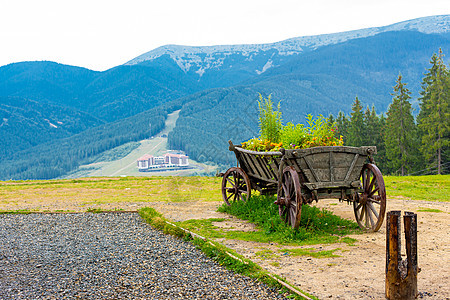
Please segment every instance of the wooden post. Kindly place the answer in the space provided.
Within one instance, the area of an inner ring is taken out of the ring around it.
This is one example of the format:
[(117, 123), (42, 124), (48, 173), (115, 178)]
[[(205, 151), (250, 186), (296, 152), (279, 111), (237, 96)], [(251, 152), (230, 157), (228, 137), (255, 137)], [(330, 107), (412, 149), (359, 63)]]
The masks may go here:
[(403, 300), (416, 299), (418, 294), (417, 285), (417, 275), (418, 271), (417, 262), (417, 215), (411, 212), (405, 212), (404, 217), (406, 249), (407, 260), (401, 260), (401, 237), (400, 239), (401, 226), (400, 221), (401, 211), (391, 211), (387, 213), (387, 228), (386, 251), (386, 291), (385, 289), (386, 298), (392, 300)]

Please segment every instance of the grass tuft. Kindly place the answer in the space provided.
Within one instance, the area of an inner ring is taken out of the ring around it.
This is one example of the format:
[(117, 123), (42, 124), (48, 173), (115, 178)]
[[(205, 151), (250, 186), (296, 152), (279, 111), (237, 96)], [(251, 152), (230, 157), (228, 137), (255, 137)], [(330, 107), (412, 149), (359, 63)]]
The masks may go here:
[(420, 208), (416, 211), (421, 212), (427, 212), (440, 213), (444, 212), (442, 210), (429, 208)]
[(18, 210), (11, 210), (13, 211), (5, 210), (0, 210), (0, 214), (30, 214), (34, 212), (27, 209), (20, 209)]
[(278, 206), (274, 204), (275, 197), (271, 196), (254, 196), (244, 202), (240, 201), (233, 202), (230, 206), (223, 204), (218, 210), (235, 216), (241, 219), (248, 220), (258, 226), (264, 234), (265, 238), (275, 242), (283, 243), (306, 244), (333, 243), (342, 241), (348, 243), (354, 243), (353, 239), (347, 238), (343, 239), (343, 235), (362, 232), (359, 227), (355, 222), (341, 218), (326, 210), (306, 205), (303, 205), (302, 210), (300, 226), (298, 229), (294, 229), (283, 222), (279, 215)]
[(342, 249), (338, 248), (330, 250), (326, 250), (318, 251), (313, 248), (297, 248), (295, 249), (280, 249), (279, 252), (283, 252), (283, 253), (295, 256), (308, 256), (316, 258), (318, 258), (341, 257), (338, 255), (334, 254), (334, 252)]

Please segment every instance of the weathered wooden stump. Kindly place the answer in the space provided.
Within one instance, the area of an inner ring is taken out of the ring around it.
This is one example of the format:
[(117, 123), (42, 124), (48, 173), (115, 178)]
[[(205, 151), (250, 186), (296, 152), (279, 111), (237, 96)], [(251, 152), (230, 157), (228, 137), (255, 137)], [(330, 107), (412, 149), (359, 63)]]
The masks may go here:
[(386, 251), (386, 288), (385, 293), (387, 299), (396, 300), (400, 299), (404, 300), (417, 298), (418, 293), (417, 286), (417, 275), (418, 271), (417, 262), (417, 215), (411, 212), (405, 212), (404, 218), (406, 249), (406, 260), (401, 260), (401, 235), (400, 237), (401, 226), (400, 221), (401, 211), (391, 211), (387, 213), (387, 228)]

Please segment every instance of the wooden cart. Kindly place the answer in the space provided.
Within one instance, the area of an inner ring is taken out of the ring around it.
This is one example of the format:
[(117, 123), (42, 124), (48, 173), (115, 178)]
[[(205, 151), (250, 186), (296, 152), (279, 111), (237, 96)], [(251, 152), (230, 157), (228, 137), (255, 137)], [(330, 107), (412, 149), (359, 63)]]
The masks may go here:
[(275, 203), (279, 206), (279, 212), (282, 219), (294, 228), (299, 228), (302, 204), (309, 204), (320, 199), (337, 199), (353, 204), (356, 220), (360, 227), (368, 231), (378, 231), (384, 220), (386, 204), (386, 191), (382, 174), (375, 164), (372, 155), (376, 154), (376, 146), (351, 147), (345, 146), (327, 146), (304, 149), (288, 150), (282, 149), (278, 152), (259, 152), (247, 150), (229, 141), (229, 150), (234, 152), (239, 166), (228, 169), (223, 176), (222, 185), (222, 194), (225, 202), (230, 206), (230, 201), (245, 200), (250, 197), (252, 189), (264, 194), (278, 195)]

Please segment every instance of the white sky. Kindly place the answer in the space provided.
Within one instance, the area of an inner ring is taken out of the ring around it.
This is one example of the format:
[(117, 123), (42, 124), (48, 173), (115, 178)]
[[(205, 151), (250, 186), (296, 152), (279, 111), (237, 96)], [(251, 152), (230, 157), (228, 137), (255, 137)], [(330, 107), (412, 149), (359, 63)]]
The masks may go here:
[(294, 37), (338, 32), (387, 25), (415, 18), (435, 15), (450, 14), (450, 0), (442, 0), (291, 0), (121, 0), (0, 0), (0, 66), (21, 61), (47, 60), (102, 71), (124, 63), (139, 55), (165, 44), (194, 45), (198, 46), (232, 44), (264, 43), (275, 42)]

